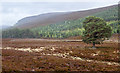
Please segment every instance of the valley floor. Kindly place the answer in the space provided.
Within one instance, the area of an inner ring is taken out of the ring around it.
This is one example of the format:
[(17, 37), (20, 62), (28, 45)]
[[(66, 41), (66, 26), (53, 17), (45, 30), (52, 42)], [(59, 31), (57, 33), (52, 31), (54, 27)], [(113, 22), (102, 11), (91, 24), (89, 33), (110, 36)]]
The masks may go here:
[(120, 71), (120, 59), (119, 61), (120, 51), (118, 46), (118, 42), (110, 41), (106, 41), (102, 44), (100, 45), (96, 45), (97, 49), (91, 49), (89, 48), (93, 45), (84, 43), (80, 40), (52, 40), (34, 39), (3, 39), (2, 42), (2, 48), (1, 46), (2, 52), (2, 67), (3, 71)]

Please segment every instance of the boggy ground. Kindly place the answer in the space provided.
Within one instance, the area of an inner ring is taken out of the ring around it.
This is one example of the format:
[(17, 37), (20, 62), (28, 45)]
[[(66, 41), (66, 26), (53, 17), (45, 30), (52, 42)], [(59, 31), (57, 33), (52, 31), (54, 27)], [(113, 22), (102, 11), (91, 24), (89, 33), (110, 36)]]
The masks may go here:
[(120, 53), (118, 45), (118, 43), (110, 41), (104, 42), (104, 43), (100, 45), (96, 45), (97, 47), (97, 49), (90, 49), (89, 47), (93, 46), (90, 44), (86, 44), (79, 40), (79, 41), (58, 41), (51, 41), (35, 39), (3, 39), (2, 42), (2, 67), (3, 71), (120, 71), (119, 57)]

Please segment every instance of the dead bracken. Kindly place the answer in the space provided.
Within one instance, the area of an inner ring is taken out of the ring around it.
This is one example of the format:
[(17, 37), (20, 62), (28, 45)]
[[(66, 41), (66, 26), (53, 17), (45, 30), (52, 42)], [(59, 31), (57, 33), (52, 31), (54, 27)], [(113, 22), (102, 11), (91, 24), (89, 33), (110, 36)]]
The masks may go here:
[(26, 71), (24, 70), (31, 71), (87, 71), (85, 70), (92, 71), (115, 71), (119, 70), (120, 65), (119, 62), (119, 51), (117, 45), (117, 43), (110, 43), (104, 42), (106, 43), (99, 45), (95, 45), (99, 48), (97, 49), (88, 49), (89, 46), (92, 46), (90, 45), (88, 45), (82, 42), (71, 42), (57, 41), (52, 42), (48, 41), (29, 41), (28, 44), (22, 40), (23, 41), (14, 41), (6, 40), (2, 42), (3, 46), (1, 47), (0, 47), (2, 50), (2, 55), (3, 67), (2, 65), (3, 70), (8, 71), (13, 70)]

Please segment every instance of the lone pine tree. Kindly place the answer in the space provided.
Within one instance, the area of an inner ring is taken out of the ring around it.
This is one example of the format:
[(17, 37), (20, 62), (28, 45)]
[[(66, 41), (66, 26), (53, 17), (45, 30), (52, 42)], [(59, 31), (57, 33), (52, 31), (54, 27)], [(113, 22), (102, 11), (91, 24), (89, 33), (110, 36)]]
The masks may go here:
[(83, 22), (84, 25), (83, 26), (85, 30), (83, 33), (83, 36), (82, 37), (84, 42), (88, 44), (88, 43), (92, 43), (93, 44), (93, 48), (95, 48), (95, 44), (101, 44), (102, 42), (110, 37), (112, 33), (112, 30), (110, 26), (108, 25), (107, 25), (106, 21), (101, 18), (92, 16), (90, 16), (86, 18)]

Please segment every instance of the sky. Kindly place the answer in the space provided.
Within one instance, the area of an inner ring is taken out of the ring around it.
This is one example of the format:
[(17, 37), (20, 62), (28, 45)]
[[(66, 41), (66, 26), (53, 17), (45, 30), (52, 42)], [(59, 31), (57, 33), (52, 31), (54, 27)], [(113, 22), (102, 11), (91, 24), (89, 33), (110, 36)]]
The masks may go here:
[(12, 26), (19, 20), (25, 17), (37, 15), (45, 13), (56, 12), (62, 12), (77, 11), (92, 9), (102, 7), (108, 6), (116, 4), (118, 4), (119, 0), (17, 0), (19, 1), (15, 0), (1, 0), (0, 5), (0, 26), (3, 25)]

